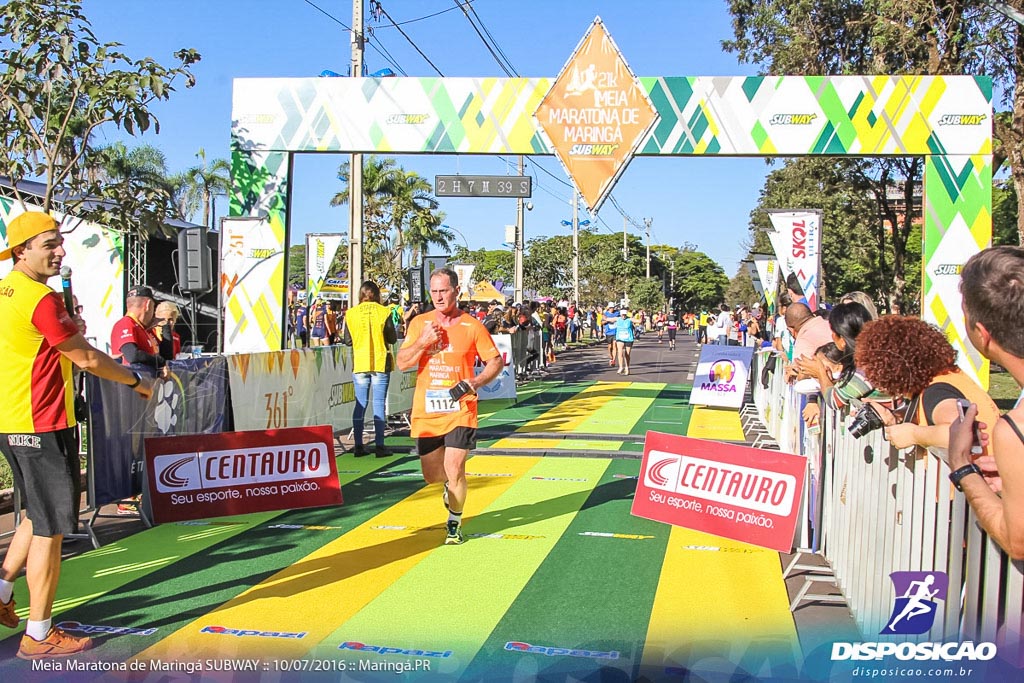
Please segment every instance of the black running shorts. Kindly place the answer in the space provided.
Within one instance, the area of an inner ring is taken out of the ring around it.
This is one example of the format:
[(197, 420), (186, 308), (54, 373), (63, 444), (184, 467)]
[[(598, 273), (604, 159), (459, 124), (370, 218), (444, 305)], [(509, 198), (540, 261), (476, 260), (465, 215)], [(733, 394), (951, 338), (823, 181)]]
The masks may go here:
[(670, 341), (674, 341), (676, 338), (677, 333), (677, 329), (675, 328), (668, 328), (667, 333), (668, 331), (668, 337)]
[(78, 437), (77, 427), (38, 434), (0, 434), (0, 450), (8, 461), (13, 473), (15, 484), (22, 493), (27, 516), (33, 523), (33, 535), (45, 537), (70, 534), (77, 531), (81, 491)]
[(473, 450), (476, 446), (476, 435), (477, 429), (459, 426), (442, 436), (417, 437), (417, 451), (421, 456), (426, 455), (442, 447), (448, 447), (467, 450)]

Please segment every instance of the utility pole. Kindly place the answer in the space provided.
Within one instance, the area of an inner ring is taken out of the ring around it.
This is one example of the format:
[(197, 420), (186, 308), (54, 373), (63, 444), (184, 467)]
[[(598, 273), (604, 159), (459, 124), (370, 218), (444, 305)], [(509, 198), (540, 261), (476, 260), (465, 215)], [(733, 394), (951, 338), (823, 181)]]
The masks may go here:
[[(363, 154), (351, 154), (350, 159), (349, 186), (350, 226), (349, 291), (349, 306), (356, 304), (355, 295), (363, 281), (363, 239), (364, 235), (363, 214), (363, 177)], [(353, 15), (351, 37), (352, 60), (350, 77), (357, 78), (362, 77), (364, 44), (363, 0), (353, 0)]]
[(578, 235), (579, 229), (577, 192), (574, 186), (572, 193), (571, 204), (572, 202), (572, 226), (573, 230), (572, 239), (572, 246), (573, 258), (572, 262), (573, 272), (573, 283), (574, 301), (579, 305), (579, 242)]
[[(524, 200), (520, 196), (517, 200), (517, 215), (514, 254), (514, 301), (523, 303), (524, 297), (524, 240)], [(520, 154), (518, 164), (519, 177), (524, 175), (524, 157)]]
[(628, 256), (627, 233), (628, 235), (627, 219), (626, 215), (623, 215), (623, 252), (624, 268), (625, 276), (624, 274), (623, 292), (624, 290), (623, 298), (624, 302), (628, 297)]
[(650, 251), (650, 230), (653, 218), (645, 218), (644, 221), (646, 229), (646, 240), (647, 244), (646, 249), (646, 277), (650, 279), (650, 266), (651, 262)]

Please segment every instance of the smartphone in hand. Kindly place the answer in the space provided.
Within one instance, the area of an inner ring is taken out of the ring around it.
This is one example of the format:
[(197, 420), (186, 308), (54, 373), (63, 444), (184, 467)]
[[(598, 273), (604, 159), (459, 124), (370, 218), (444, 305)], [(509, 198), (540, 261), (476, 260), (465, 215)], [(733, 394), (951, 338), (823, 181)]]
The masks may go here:
[[(972, 426), (973, 441), (971, 449), (971, 453), (975, 455), (980, 455), (983, 451), (980, 441), (979, 427), (976, 420)], [(965, 399), (957, 399), (957, 407), (960, 421), (964, 421), (966, 410), (970, 407), (971, 402)]]

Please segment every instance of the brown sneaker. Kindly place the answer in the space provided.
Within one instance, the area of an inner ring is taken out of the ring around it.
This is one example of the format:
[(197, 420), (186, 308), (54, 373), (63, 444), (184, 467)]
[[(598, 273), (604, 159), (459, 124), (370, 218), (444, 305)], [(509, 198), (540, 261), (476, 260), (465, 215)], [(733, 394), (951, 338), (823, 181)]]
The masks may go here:
[(9, 628), (16, 628), (19, 622), (19, 618), (15, 612), (15, 602), (12, 596), (9, 602), (6, 603), (0, 602), (0, 624)]
[(74, 655), (93, 648), (93, 642), (91, 638), (85, 636), (80, 638), (69, 635), (59, 628), (51, 627), (44, 640), (38, 641), (26, 634), (22, 637), (17, 657), (26, 660), (31, 660), (55, 657), (62, 657)]

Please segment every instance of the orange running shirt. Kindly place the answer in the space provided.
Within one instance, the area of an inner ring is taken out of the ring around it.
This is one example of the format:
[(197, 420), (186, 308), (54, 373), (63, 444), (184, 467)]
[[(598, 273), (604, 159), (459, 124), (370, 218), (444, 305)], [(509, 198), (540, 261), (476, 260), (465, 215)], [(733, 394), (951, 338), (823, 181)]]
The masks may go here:
[(78, 329), (67, 313), (61, 297), (45, 284), (37, 282), (15, 269), (0, 281), (0, 359), (0, 385), (4, 392), (4, 406), (0, 413), (0, 433), (43, 433), (61, 430), (75, 425), (73, 402), (74, 398), (71, 362), (54, 347), (76, 335)]
[[(443, 436), (459, 426), (477, 428), (477, 395), (469, 395), (453, 403), (448, 396), (449, 389), (460, 381), (474, 377), (474, 365), (477, 358), (485, 362), (501, 355), (483, 324), (464, 312), (450, 327), (442, 327), (443, 334), (439, 352), (431, 355), (424, 351), (419, 361), (412, 413), (411, 437)], [(410, 322), (403, 348), (414, 344), (419, 338), (427, 321), (437, 324), (435, 311), (416, 316)]]

